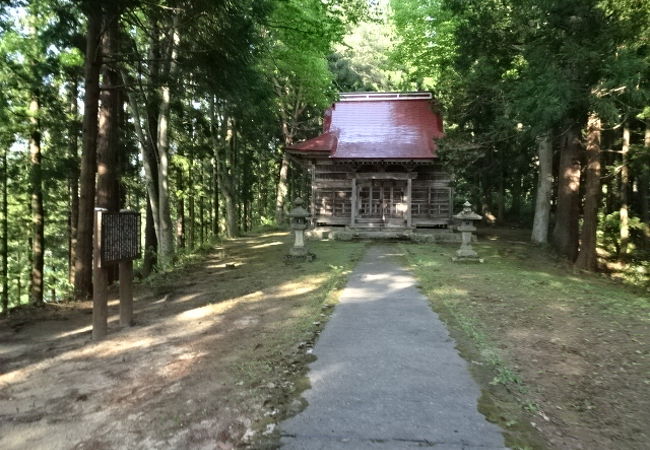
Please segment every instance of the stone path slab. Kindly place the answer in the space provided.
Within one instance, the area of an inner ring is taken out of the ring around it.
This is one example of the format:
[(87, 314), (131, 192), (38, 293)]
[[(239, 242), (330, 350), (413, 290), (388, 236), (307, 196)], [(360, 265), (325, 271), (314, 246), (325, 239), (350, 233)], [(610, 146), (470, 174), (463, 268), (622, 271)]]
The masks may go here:
[(485, 419), (477, 410), (480, 389), (470, 376), (466, 362), (460, 357), (445, 327), (416, 286), (416, 282), (410, 273), (398, 264), (393, 254), (397, 248), (385, 245), (370, 247), (350, 278), (341, 298), (314, 349), (317, 359), (310, 367), (309, 379), (312, 387), (303, 394), (309, 404), (305, 410), (280, 425), (282, 436), (281, 443), (283, 449), (401, 449), (434, 447), (438, 449), (504, 449), (504, 441), (499, 428)]

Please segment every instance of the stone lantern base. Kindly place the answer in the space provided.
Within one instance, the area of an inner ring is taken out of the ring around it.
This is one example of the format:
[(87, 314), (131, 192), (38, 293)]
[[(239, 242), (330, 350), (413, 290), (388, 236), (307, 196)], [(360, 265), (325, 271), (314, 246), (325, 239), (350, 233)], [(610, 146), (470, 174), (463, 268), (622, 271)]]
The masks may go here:
[(289, 256), (300, 257), (305, 256), (309, 253), (306, 247), (302, 246), (303, 247), (292, 247), (289, 252)]
[[(469, 242), (463, 242), (460, 249), (456, 250), (456, 256), (451, 258), (453, 262), (460, 262), (481, 263), (485, 261), (478, 256), (477, 252), (474, 250)], [(470, 236), (466, 237), (469, 239)]]
[(305, 248), (299, 248), (297, 249), (291, 248), (289, 254), (284, 257), (286, 262), (311, 262), (315, 259), (316, 255), (310, 252)]
[(452, 257), (452, 262), (461, 263), (483, 263), (484, 259), (480, 258), (477, 256), (462, 256), (458, 256)]

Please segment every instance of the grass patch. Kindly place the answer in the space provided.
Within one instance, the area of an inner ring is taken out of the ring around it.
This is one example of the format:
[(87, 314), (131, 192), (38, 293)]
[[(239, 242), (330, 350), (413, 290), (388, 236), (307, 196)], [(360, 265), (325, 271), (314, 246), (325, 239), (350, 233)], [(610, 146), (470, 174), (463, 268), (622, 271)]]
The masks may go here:
[[(638, 432), (650, 418), (644, 405), (648, 400), (647, 390), (648, 350), (642, 343), (649, 340), (650, 302), (641, 290), (627, 288), (602, 276), (574, 271), (551, 253), (519, 241), (497, 240), (479, 243), (475, 247), (486, 263), (470, 265), (450, 263), (456, 246), (428, 246), (401, 244), (408, 262), (433, 306), (450, 328), (464, 357), (470, 361), (473, 373), (483, 388), (480, 409), (489, 419), (498, 423), (507, 431), (507, 444), (515, 448), (573, 447), (606, 448), (609, 444), (632, 448), (644, 441)], [(584, 409), (585, 399), (591, 407)]]

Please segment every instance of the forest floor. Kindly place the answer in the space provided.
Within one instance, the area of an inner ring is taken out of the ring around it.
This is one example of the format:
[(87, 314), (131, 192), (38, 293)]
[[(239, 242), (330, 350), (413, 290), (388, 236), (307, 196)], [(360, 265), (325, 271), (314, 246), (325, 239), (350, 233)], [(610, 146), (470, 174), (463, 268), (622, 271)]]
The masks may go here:
[(315, 337), (326, 320), (338, 292), (364, 245), (359, 243), (317, 242), (311, 244), (318, 257), (313, 262), (291, 263), (284, 261), (289, 239), (287, 233), (274, 233), (229, 241), (194, 263), (137, 285), (134, 328), (119, 328), (117, 317), (118, 300), (110, 301), (109, 336), (99, 343), (90, 340), (91, 303), (51, 305), (37, 309), (27, 308), (0, 322), (0, 449), (202, 448), (228, 449), (272, 436), (275, 422), (304, 407), (295, 394), (306, 387), (305, 369)]
[(650, 298), (644, 289), (628, 287), (605, 276), (576, 271), (565, 261), (550, 252), (528, 243), (528, 231), (500, 229), (484, 229), (475, 247), (485, 262), (481, 264), (449, 264), (456, 246), (440, 246), (435, 248), (406, 244), (401, 245), (405, 258), (418, 278), (433, 307), (447, 324), (483, 389), (480, 409), (487, 417), (507, 430), (506, 442), (514, 448), (595, 449), (647, 449), (650, 440)]
[[(137, 284), (134, 328), (120, 328), (117, 322), (117, 300), (110, 301), (109, 337), (100, 343), (90, 340), (91, 303), (51, 305), (40, 309), (25, 308), (0, 323), (0, 449), (29, 449), (192, 448), (275, 447), (278, 438), (275, 424), (305, 407), (298, 394), (308, 386), (305, 375), (312, 345), (324, 325), (351, 268), (363, 252), (365, 242), (310, 242), (317, 259), (310, 263), (286, 263), (289, 238), (285, 232), (229, 240), (189, 265)], [(486, 229), (476, 247), (486, 263), (471, 265), (449, 263), (456, 247), (395, 243), (449, 329), (483, 390), (479, 410), (507, 430), (507, 443), (516, 448), (647, 449), (650, 414), (650, 303), (646, 292), (624, 286), (604, 276), (578, 272), (548, 251), (528, 244), (526, 232)]]

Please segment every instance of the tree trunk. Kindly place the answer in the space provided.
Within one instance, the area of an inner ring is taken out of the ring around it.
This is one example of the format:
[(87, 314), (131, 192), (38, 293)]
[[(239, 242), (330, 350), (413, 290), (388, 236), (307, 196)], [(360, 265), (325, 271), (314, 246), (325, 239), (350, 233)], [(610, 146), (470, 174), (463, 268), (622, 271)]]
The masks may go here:
[(539, 138), (538, 145), (539, 169), (535, 211), (532, 234), (531, 237), (532, 242), (545, 245), (548, 241), (548, 235), (550, 211), (550, 201), (553, 183), (552, 168), (553, 153), (552, 149), (551, 134), (549, 133)]
[(225, 227), (224, 234), (229, 238), (236, 237), (238, 233), (237, 224), (235, 198), (235, 187), (233, 157), (235, 143), (235, 129), (234, 120), (225, 116), (221, 117), (219, 122), (225, 125), (218, 133), (215, 100), (213, 97), (210, 101), (210, 130), (214, 151), (214, 155), (219, 187), (224, 201), (225, 213)]
[(225, 234), (227, 238), (232, 238), (237, 236), (237, 228), (236, 207), (234, 197), (231, 190), (222, 182), (223, 187), (222, 190), (226, 212), (225, 223)]
[(205, 161), (204, 165), (209, 164), (209, 168), (206, 166), (206, 180), (205, 184), (206, 188), (206, 196), (207, 206), (206, 204), (207, 214), (206, 233), (210, 238), (214, 238), (216, 236), (213, 232), (213, 194), (212, 190), (213, 188), (212, 179), (213, 181), (212, 165)]
[(178, 20), (178, 15), (174, 15), (171, 31), (171, 41), (169, 45), (167, 72), (160, 90), (160, 104), (157, 124), (158, 178), (158, 195), (159, 209), (158, 213), (159, 231), (158, 241), (159, 245), (159, 262), (166, 264), (173, 260), (174, 250), (174, 234), (170, 208), (169, 179), (169, 126), (171, 102), (171, 83), (175, 78), (177, 71), (177, 48), (179, 43)]
[(515, 177), (514, 182), (511, 189), (512, 198), (512, 202), (509, 214), (511, 221), (514, 217), (519, 222), (521, 214), (521, 209), (522, 197), (524, 190), (522, 184), (522, 176), (517, 173)]
[(498, 189), (497, 196), (497, 221), (501, 224), (503, 224), (505, 220), (505, 193), (504, 176), (503, 171), (500, 166), (499, 169)]
[[(103, 86), (101, 86), (98, 126), (97, 149), (96, 206), (106, 209), (110, 212), (118, 212), (120, 208), (119, 187), (119, 144), (120, 108), (122, 103), (120, 93), (121, 82), (117, 65), (119, 54), (119, 12), (115, 5), (108, 3), (105, 7), (104, 24), (104, 31), (102, 35), (103, 66), (102, 75)], [(119, 279), (119, 271), (117, 265), (112, 265), (102, 269), (106, 271), (106, 281), (109, 285)]]
[(227, 130), (225, 146), (226, 153), (225, 164), (228, 175), (222, 178), (221, 182), (226, 210), (226, 233), (227, 237), (232, 238), (238, 236), (237, 217), (235, 194), (233, 158), (232, 156), (234, 152), (236, 143), (234, 121), (230, 118), (227, 122)]
[(579, 228), (579, 211), (580, 165), (578, 132), (573, 126), (568, 129), (563, 138), (560, 151), (557, 207), (556, 212), (556, 218), (552, 236), (553, 243), (559, 253), (567, 257), (573, 262), (577, 256)]
[(285, 213), (284, 209), (289, 193), (288, 179), (290, 163), (289, 157), (285, 147), (292, 143), (293, 139), (293, 134), (287, 122), (286, 115), (285, 115), (282, 125), (282, 130), (284, 138), (284, 144), (283, 155), (280, 167), (278, 178), (276, 200), (275, 220), (278, 227), (283, 227), (285, 224)]
[(276, 202), (276, 210), (275, 215), (276, 225), (280, 227), (284, 226), (284, 207), (287, 200), (288, 190), (288, 182), (289, 160), (288, 153), (284, 150), (278, 178)]
[[(643, 241), (645, 249), (650, 247), (650, 168), (646, 166), (643, 169), (639, 177), (639, 186), (641, 209), (640, 207), (641, 219), (643, 223)], [(650, 154), (650, 118), (645, 120), (645, 124), (644, 147), (646, 154)]]
[(213, 209), (212, 233), (215, 237), (219, 235), (219, 186), (217, 172), (215, 163), (211, 163), (213, 191), (212, 190), (213, 198), (212, 203)]
[[(203, 245), (205, 241), (205, 217), (204, 196), (200, 195), (198, 200), (199, 202), (199, 226), (200, 244)], [(200, 171), (199, 174), (199, 181), (198, 185), (203, 189), (204, 183), (204, 176), (203, 163), (204, 162), (200, 161), (199, 166)]]
[(629, 236), (628, 194), (629, 186), (629, 163), (628, 158), (630, 146), (630, 133), (629, 124), (626, 123), (623, 129), (623, 137), (621, 153), (622, 157), (620, 177), (620, 198), (621, 202), (619, 215), (620, 221), (620, 254), (626, 254), (628, 250)]
[(0, 274), (2, 286), (2, 308), (5, 316), (9, 315), (9, 294), (8, 271), (8, 189), (7, 185), (8, 179), (8, 175), (7, 156), (8, 148), (4, 147), (2, 155), (2, 202), (1, 206), (2, 210), (2, 220), (1, 229), (2, 233), (1, 240), (1, 253), (2, 265)]
[(41, 137), (39, 113), (40, 115), (40, 108), (38, 94), (35, 93), (30, 103), (30, 119), (31, 133), (29, 143), (31, 170), (31, 200), (32, 222), (32, 264), (30, 284), (30, 303), (36, 305), (41, 305), (44, 301), (43, 295), (44, 287), (44, 214), (43, 202)]
[(152, 203), (147, 196), (145, 223), (145, 244), (143, 260), (143, 276), (145, 277), (151, 274), (156, 264), (157, 247), (157, 243), (154, 222), (155, 222), (151, 207)]
[(576, 267), (587, 270), (594, 271), (597, 269), (597, 223), (598, 219), (597, 215), (600, 201), (600, 195), (601, 183), (600, 179), (601, 171), (600, 154), (601, 120), (593, 113), (589, 118), (587, 128), (587, 133), (586, 154), (587, 158), (585, 172), (585, 197), (583, 211), (583, 224), (580, 237), (580, 249), (575, 263)]
[[(195, 234), (196, 228), (195, 201), (195, 196), (191, 195), (189, 199), (189, 244), (190, 248), (195, 248), (196, 244), (196, 232)], [(194, 185), (194, 154), (192, 146), (190, 149), (188, 177), (190, 185)]]
[[(157, 129), (155, 120), (153, 119), (152, 106), (148, 105), (146, 113), (146, 120), (142, 115), (135, 95), (131, 88), (133, 81), (127, 72), (122, 72), (122, 79), (128, 88), (126, 92), (129, 106), (133, 116), (133, 121), (140, 146), (141, 157), (142, 159), (146, 182), (148, 207), (151, 211), (152, 215), (152, 227), (156, 237), (152, 242), (156, 242), (159, 235), (158, 222), (158, 165), (156, 155), (156, 143), (154, 137)], [(154, 248), (157, 252), (157, 243), (148, 249)], [(144, 130), (142, 125), (143, 121), (147, 126)], [(154, 262), (151, 268), (155, 265), (155, 258), (153, 258)], [(152, 77), (150, 84), (155, 81)]]
[(215, 157), (215, 161), (212, 165), (212, 174), (214, 186), (214, 193), (213, 191), (214, 198), (212, 201), (212, 205), (214, 206), (214, 210), (212, 226), (212, 230), (215, 236), (219, 236), (219, 219), (220, 221), (219, 212), (219, 174), (217, 170), (217, 162)]
[(84, 116), (83, 123), (83, 146), (81, 162), (79, 208), (79, 219), (77, 233), (77, 259), (75, 263), (75, 299), (89, 299), (92, 295), (92, 244), (94, 211), (97, 133), (99, 90), (99, 76), (101, 65), (101, 56), (100, 41), (102, 21), (102, 15), (99, 7), (88, 10), (88, 27), (86, 39)]
[(247, 151), (242, 152), (243, 169), (240, 204), (242, 202), (242, 218), (243, 216), (242, 224), (245, 232), (249, 232), (251, 229), (251, 218), (252, 186), (254, 179), (252, 172), (252, 166), (251, 153)]
[(76, 80), (71, 82), (69, 95), (71, 122), (69, 128), (69, 159), (73, 161), (69, 181), (69, 198), (70, 206), (68, 235), (69, 241), (68, 275), (71, 287), (75, 285), (75, 271), (74, 269), (76, 261), (77, 234), (79, 215), (79, 175), (78, 134), (79, 124), (77, 119), (78, 111), (77, 104), (78, 88)]
[(177, 199), (177, 227), (176, 238), (179, 248), (184, 248), (185, 246), (186, 229), (185, 210), (185, 195), (184, 191), (185, 187), (183, 169), (179, 168), (177, 171), (177, 189), (180, 191)]
[[(282, 85), (277, 79), (274, 79), (275, 91), (279, 98), (284, 98), (285, 100), (279, 111), (282, 127), (283, 142), (285, 147), (293, 143), (296, 133), (299, 119), (305, 111), (307, 104), (303, 101), (302, 88), (299, 86), (294, 90)], [(283, 155), (278, 178), (275, 207), (275, 215), (276, 225), (280, 227), (284, 225), (284, 209), (288, 195), (288, 184), (289, 168), (290, 162), (285, 149), (283, 149)]]
[(119, 175), (117, 171), (118, 164), (119, 126), (119, 111), (120, 103), (118, 87), (120, 83), (117, 69), (115, 66), (118, 53), (118, 17), (114, 10), (105, 16), (105, 31), (102, 36), (102, 44), (104, 67), (102, 76), (103, 84), (100, 96), (101, 100), (99, 111), (97, 145), (97, 159), (96, 206), (116, 213), (119, 209), (119, 199), (115, 187), (118, 183)]

